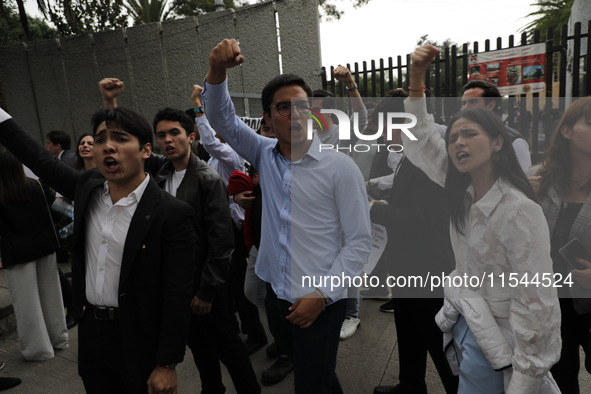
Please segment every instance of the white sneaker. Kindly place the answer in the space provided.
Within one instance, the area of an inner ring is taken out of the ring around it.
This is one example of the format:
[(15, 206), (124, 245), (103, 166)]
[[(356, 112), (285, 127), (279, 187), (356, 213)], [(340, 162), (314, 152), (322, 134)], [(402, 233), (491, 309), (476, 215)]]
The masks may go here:
[(353, 336), (354, 334), (360, 326), (360, 320), (361, 319), (348, 316), (347, 316), (343, 322), (341, 327), (340, 334), (340, 340), (345, 340)]

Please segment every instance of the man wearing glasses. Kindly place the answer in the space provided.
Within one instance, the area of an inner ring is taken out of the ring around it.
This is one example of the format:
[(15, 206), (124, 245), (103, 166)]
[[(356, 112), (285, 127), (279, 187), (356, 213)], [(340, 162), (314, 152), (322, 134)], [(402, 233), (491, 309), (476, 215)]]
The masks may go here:
[(344, 154), (332, 150), (320, 152), (320, 142), (317, 136), (307, 139), (307, 122), (310, 117), (309, 99), (311, 90), (304, 80), (294, 75), (284, 74), (272, 79), (262, 91), (262, 103), (265, 120), (273, 129), (277, 137), (277, 141), (259, 136), (237, 118), (227, 90), (226, 69), (240, 65), (244, 60), (236, 40), (223, 40), (210, 53), (210, 66), (203, 95), (207, 116), (214, 129), (243, 157), (253, 164), (261, 173), (263, 200), (263, 213), (260, 252), (255, 269), (258, 276), (268, 283), (266, 305), (269, 312), (283, 317), (271, 330), (291, 331), (293, 341), (294, 379), (296, 393), (342, 393), (335, 371), (340, 329), (345, 316), (348, 283), (337, 283), (337, 279), (352, 278), (360, 274), (371, 247), (370, 225), (363, 177), (353, 161)]

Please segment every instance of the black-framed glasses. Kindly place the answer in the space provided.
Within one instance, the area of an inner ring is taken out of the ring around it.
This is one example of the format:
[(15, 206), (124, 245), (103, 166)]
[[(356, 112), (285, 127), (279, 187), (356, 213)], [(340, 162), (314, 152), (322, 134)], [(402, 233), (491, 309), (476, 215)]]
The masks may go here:
[(281, 116), (286, 116), (286, 117), (291, 115), (291, 110), (295, 106), (299, 113), (303, 115), (309, 115), (311, 112), (311, 108), (309, 102), (305, 101), (301, 101), (296, 103), (286, 102), (280, 102), (273, 105), (277, 111)]

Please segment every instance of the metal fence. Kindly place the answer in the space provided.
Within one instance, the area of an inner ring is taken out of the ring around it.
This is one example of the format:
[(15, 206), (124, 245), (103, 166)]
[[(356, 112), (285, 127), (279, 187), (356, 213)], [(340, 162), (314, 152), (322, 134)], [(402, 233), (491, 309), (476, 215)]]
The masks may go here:
[[(567, 97), (567, 66), (571, 71), (572, 84), (570, 97), (579, 97), (591, 95), (591, 62), (588, 57), (591, 52), (591, 39), (587, 39), (591, 30), (591, 20), (587, 24), (587, 33), (582, 34), (582, 25), (579, 21), (574, 27), (574, 34), (569, 35), (568, 26), (564, 24), (556, 36), (552, 29), (548, 29), (546, 36), (546, 92), (542, 96), (538, 93), (508, 97), (503, 100), (503, 117), (509, 126), (518, 129), (529, 142), (534, 162), (539, 159), (552, 132), (552, 127), (541, 127), (540, 122), (544, 115), (554, 111), (564, 112), (565, 100), (552, 100), (552, 98)], [(486, 40), (483, 48), (475, 41), (470, 49), (468, 45), (445, 47), (427, 72), (426, 86), (432, 96), (440, 98), (456, 97), (458, 100), (442, 100), (431, 109), (436, 119), (443, 123), (459, 110), (461, 104), (462, 88), (469, 80), (469, 54), (509, 48), (542, 42), (540, 31), (535, 31), (530, 39), (524, 32), (517, 43), (514, 35), (509, 36), (507, 46), (503, 46), (502, 38), (497, 38), (494, 49), (491, 40)], [(358, 85), (362, 97), (384, 97), (390, 89), (407, 87), (406, 76), (410, 61), (410, 54), (375, 61), (347, 64)], [(337, 97), (346, 96), (344, 87), (336, 83), (333, 74), (334, 66), (327, 70), (324, 66), (321, 71), (323, 89), (330, 91)], [(567, 53), (570, 47), (572, 55), (572, 64), (567, 65)], [(585, 55), (581, 55), (584, 44), (586, 48)]]

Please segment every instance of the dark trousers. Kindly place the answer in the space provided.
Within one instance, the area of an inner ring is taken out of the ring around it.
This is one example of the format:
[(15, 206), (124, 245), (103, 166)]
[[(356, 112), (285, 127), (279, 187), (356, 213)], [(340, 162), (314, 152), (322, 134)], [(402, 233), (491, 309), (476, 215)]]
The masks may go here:
[(244, 238), (242, 230), (234, 229), (234, 234), (235, 246), (230, 265), (228, 281), (228, 287), (233, 305), (239, 316), (241, 329), (243, 334), (251, 336), (264, 335), (264, 328), (261, 323), (259, 314), (258, 307), (248, 300), (244, 293), (244, 286), (247, 263), (247, 252), (244, 243)]
[(443, 305), (443, 299), (413, 298), (398, 298), (393, 309), (398, 342), (399, 360), (399, 375), (400, 385), (410, 393), (427, 393), (425, 377), (427, 358), (427, 351), (431, 355), (447, 394), (457, 393), (458, 387), (458, 378), (453, 375), (443, 351), (443, 335), (435, 322), (434, 317)]
[(225, 388), (222, 382), (222, 375), (219, 362), (223, 362), (227, 368), (237, 393), (252, 394), (260, 393), (261, 389), (257, 381), (256, 376), (239, 334), (238, 322), (235, 315), (232, 311), (229, 302), (229, 298), (226, 286), (216, 289), (210, 313), (202, 316), (193, 314), (187, 343), (192, 352), (194, 360), (200, 374), (202, 386), (201, 394), (220, 394), (225, 392)]
[(148, 361), (142, 365), (136, 365), (140, 373), (131, 373), (126, 363), (126, 356), (123, 351), (122, 342), (118, 320), (104, 321), (95, 320), (87, 308), (80, 321), (78, 327), (79, 345), (78, 364), (79, 374), (82, 379), (86, 392), (90, 394), (123, 393), (143, 394), (147, 392), (147, 382), (151, 373), (155, 366), (152, 362)]
[(560, 298), (561, 314), (561, 330), (562, 346), (560, 359), (550, 370), (562, 393), (579, 394), (580, 390), (578, 378), (580, 366), (580, 352), (579, 347), (582, 346), (585, 351), (587, 357), (591, 357), (589, 346), (589, 340), (591, 325), (591, 314), (579, 315), (575, 310), (572, 299), (568, 298)]
[[(275, 315), (274, 324), (279, 325), (272, 330), (289, 331), (291, 335), (292, 343), (280, 343), (280, 349), (292, 349), (294, 366), (294, 381), (296, 394), (314, 394), (318, 393), (327, 394), (335, 393), (339, 394), (343, 392), (336, 374), (336, 365), (341, 325), (345, 319), (347, 299), (340, 300), (331, 305), (327, 306), (310, 328), (301, 328), (288, 322), (285, 318), (289, 313), (288, 308), (292, 305), (288, 301), (279, 299), (268, 285), (266, 300), (267, 313)], [(290, 335), (280, 335), (275, 337), (275, 341), (285, 341)]]

